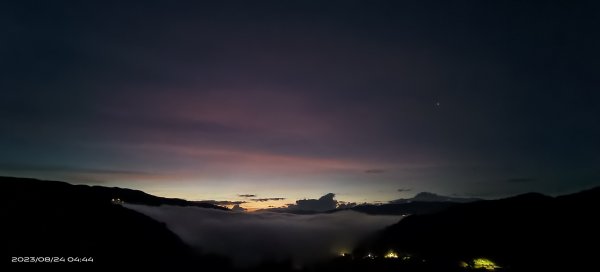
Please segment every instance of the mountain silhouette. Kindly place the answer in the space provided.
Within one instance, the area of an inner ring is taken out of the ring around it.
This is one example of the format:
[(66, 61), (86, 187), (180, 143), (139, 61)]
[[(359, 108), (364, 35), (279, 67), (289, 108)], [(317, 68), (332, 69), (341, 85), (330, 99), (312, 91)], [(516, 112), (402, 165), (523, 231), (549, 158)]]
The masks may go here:
[(428, 192), (421, 192), (416, 195), (412, 198), (404, 199), (399, 199), (391, 201), (389, 203), (397, 204), (415, 202), (448, 202), (465, 203), (478, 201), (483, 200), (478, 198), (468, 198), (454, 197), (439, 195), (434, 193)]
[(394, 200), (384, 204), (363, 204), (342, 210), (350, 210), (375, 215), (403, 215), (426, 214), (439, 212), (447, 209), (459, 203), (466, 203), (478, 201), (482, 199), (474, 198), (461, 198), (444, 196), (428, 192), (420, 192), (412, 198)]
[[(412, 215), (374, 234), (349, 254), (318, 264), (306, 271), (474, 271), (459, 265), (476, 260), (494, 260), (499, 271), (595, 271), (599, 223), (600, 187), (573, 194), (555, 197), (532, 193), (496, 200), (484, 200), (466, 203), (443, 201), (413, 201), (405, 203), (352, 207), (367, 213), (379, 214), (405, 212)], [(158, 197), (134, 190), (96, 186), (74, 185), (62, 182), (6, 177), (0, 177), (0, 250), (2, 257), (0, 271), (12, 271), (27, 264), (9, 262), (14, 257), (34, 257), (93, 258), (93, 262), (70, 263), (81, 270), (107, 269), (159, 270), (174, 271), (192, 268), (203, 271), (236, 271), (227, 256), (206, 255), (191, 248), (163, 224), (135, 211), (122, 207), (121, 202), (148, 205), (175, 205), (227, 210), (215, 205)], [(298, 271), (290, 261), (261, 264), (241, 271)], [(438, 196), (424, 195), (420, 199), (438, 199)], [(393, 249), (392, 259), (381, 257), (389, 255)]]
[[(183, 206), (194, 206), (204, 208), (210, 208), (224, 210), (228, 210), (227, 208), (207, 203), (188, 201), (182, 199), (172, 198), (157, 197), (138, 190), (127, 189), (115, 187), (92, 186), (84, 185), (72, 185), (65, 182), (40, 180), (25, 178), (0, 177), (0, 186), (8, 192), (14, 193), (13, 197), (32, 199), (30, 194), (40, 192), (41, 194), (35, 196), (40, 197), (51, 197), (51, 193), (60, 194), (68, 192), (84, 194), (89, 197), (91, 197), (90, 201), (106, 202), (110, 203), (116, 200), (127, 203), (154, 206), (164, 205)], [(60, 201), (60, 199), (53, 198), (50, 202)]]
[[(0, 251), (2, 255), (2, 265), (22, 266), (29, 264), (10, 263), (12, 257), (62, 257), (66, 262), (69, 257), (84, 259), (92, 258), (94, 262), (87, 262), (73, 265), (80, 265), (82, 269), (94, 267), (115, 268), (126, 266), (167, 270), (192, 266), (199, 262), (203, 262), (203, 267), (207, 267), (222, 260), (199, 255), (185, 244), (162, 223), (115, 203), (115, 199), (131, 203), (150, 205), (186, 205), (220, 209), (224, 208), (208, 204), (200, 205), (182, 200), (157, 197), (135, 190), (94, 186), (76, 185), (60, 182), (20, 178), (0, 177), (0, 216), (2, 223), (0, 234)], [(219, 264), (222, 268), (228, 266)]]
[(457, 204), (453, 202), (424, 202), (416, 201), (414, 202), (401, 203), (393, 204), (382, 204), (378, 205), (370, 204), (365, 204), (356, 206), (348, 209), (350, 210), (373, 215), (403, 215), (426, 214), (442, 211)]
[(416, 215), (410, 216), (380, 232), (355, 250), (355, 255), (362, 256), (369, 253), (382, 256), (390, 250), (406, 253), (428, 261), (430, 270), (457, 270), (459, 262), (481, 257), (493, 259), (507, 271), (548, 271), (557, 269), (565, 271), (577, 271), (577, 268), (588, 268), (595, 267), (595, 251), (588, 249), (598, 246), (600, 187), (593, 189), (570, 195), (555, 197), (534, 193), (525, 194), (505, 199), (458, 204), (438, 213)]

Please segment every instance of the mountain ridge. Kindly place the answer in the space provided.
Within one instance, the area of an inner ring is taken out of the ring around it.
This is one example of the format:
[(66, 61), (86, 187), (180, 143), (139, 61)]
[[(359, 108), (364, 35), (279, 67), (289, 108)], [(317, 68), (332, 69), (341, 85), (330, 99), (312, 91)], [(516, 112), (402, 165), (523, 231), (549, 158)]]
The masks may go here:
[(69, 188), (69, 186), (75, 186), (71, 188), (78, 188), (84, 191), (94, 192), (95, 196), (102, 201), (111, 201), (117, 199), (128, 203), (137, 204), (142, 204), (152, 206), (166, 205), (183, 206), (192, 206), (204, 208), (210, 208), (222, 210), (230, 210), (225, 207), (206, 203), (195, 202), (177, 198), (170, 198), (155, 196), (144, 192), (140, 190), (131, 189), (116, 187), (110, 187), (95, 185), (73, 184), (61, 181), (43, 180), (29, 178), (11, 177), (0, 177), (0, 184), (5, 187), (8, 186), (15, 192), (24, 192), (28, 189), (35, 186), (40, 187), (53, 188)]
[(397, 223), (379, 232), (356, 249), (354, 254), (361, 256), (369, 252), (382, 255), (390, 249), (411, 254), (420, 258), (434, 261), (440, 267), (432, 267), (432, 270), (455, 267), (458, 262), (480, 257), (487, 257), (496, 261), (508, 271), (537, 271), (556, 268), (571, 269), (576, 266), (592, 267), (593, 255), (586, 249), (600, 242), (596, 229), (600, 229), (598, 211), (600, 204), (600, 186), (577, 193), (553, 197), (537, 193), (528, 193), (496, 200), (484, 200), (475, 202), (458, 204), (436, 213), (409, 216)]
[[(135, 267), (145, 269), (170, 271), (174, 268), (181, 268), (195, 266), (205, 261), (205, 266), (209, 266), (220, 259), (206, 257), (200, 254), (186, 244), (163, 223), (135, 211), (123, 207), (113, 198), (121, 198), (130, 203), (149, 205), (181, 205), (186, 203), (181, 200), (161, 198), (138, 191), (119, 188), (111, 188), (99, 186), (73, 185), (63, 182), (21, 178), (0, 177), (0, 219), (3, 223), (0, 233), (0, 254), (2, 258), (1, 266), (10, 266), (9, 271), (21, 268), (24, 264), (10, 262), (12, 257), (62, 257), (67, 265), (77, 265), (68, 263), (68, 257), (80, 259), (84, 258), (94, 260), (81, 265), (88, 267), (110, 269), (117, 267)], [(215, 265), (227, 269), (227, 265)]]
[(446, 196), (430, 192), (420, 192), (411, 198), (403, 199), (399, 199), (393, 200), (388, 203), (393, 204), (398, 204), (414, 202), (446, 202), (465, 203), (479, 201), (484, 199), (478, 198), (468, 198), (456, 197)]

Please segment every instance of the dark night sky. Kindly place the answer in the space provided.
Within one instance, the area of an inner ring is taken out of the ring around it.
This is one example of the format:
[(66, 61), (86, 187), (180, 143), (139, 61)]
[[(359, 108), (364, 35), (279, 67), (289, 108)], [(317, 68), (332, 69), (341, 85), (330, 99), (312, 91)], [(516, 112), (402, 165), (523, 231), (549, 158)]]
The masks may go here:
[(279, 205), (300, 198), (316, 198), (331, 191), (344, 201), (386, 201), (423, 191), (490, 197), (533, 191), (555, 194), (569, 192), (600, 184), (600, 108), (598, 6), (591, 1), (224, 1), (71, 1), (3, 1), (0, 7), (0, 175), (23, 176), (135, 188), (160, 195), (197, 199), (240, 200), (239, 194), (255, 194), (262, 198), (283, 197), (286, 201), (264, 202), (255, 205)]

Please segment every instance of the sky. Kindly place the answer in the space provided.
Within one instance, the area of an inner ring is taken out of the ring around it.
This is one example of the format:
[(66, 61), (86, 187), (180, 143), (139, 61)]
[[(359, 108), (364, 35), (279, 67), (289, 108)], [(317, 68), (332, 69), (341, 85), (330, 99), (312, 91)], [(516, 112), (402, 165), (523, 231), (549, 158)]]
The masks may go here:
[(600, 185), (600, 110), (598, 4), (587, 1), (346, 1), (2, 1), (0, 14), (0, 175), (29, 177), (139, 189), (156, 195), (197, 200), (239, 201), (244, 208), (278, 207), (304, 198), (315, 199), (332, 192), (337, 200), (351, 202), (384, 202), (428, 191), (447, 195), (492, 198), (533, 191), (551, 194), (566, 193)]

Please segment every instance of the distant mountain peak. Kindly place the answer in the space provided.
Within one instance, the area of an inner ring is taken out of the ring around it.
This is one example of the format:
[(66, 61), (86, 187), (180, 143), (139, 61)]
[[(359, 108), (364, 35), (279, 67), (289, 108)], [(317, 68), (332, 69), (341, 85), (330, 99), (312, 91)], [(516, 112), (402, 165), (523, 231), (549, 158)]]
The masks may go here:
[(404, 199), (398, 199), (389, 202), (395, 204), (415, 202), (449, 202), (464, 203), (478, 201), (482, 199), (476, 198), (469, 198), (453, 197), (440, 195), (435, 193), (427, 192), (421, 192), (417, 194), (412, 198)]
[(444, 197), (437, 194), (429, 192), (421, 192), (417, 194), (412, 198), (415, 199), (423, 198), (440, 197)]

